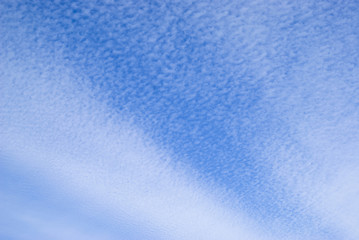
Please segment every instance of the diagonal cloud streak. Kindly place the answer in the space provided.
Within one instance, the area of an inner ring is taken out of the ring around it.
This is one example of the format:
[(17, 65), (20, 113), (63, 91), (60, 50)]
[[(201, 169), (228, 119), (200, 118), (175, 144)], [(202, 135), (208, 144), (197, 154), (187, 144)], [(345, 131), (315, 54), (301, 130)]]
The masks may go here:
[[(1, 152), (19, 161), (24, 168), (37, 173), (61, 192), (87, 204), (96, 206), (111, 214), (114, 219), (123, 215), (143, 224), (140, 229), (152, 228), (159, 239), (239, 239), (264, 239), (254, 228), (249, 219), (226, 208), (215, 194), (217, 190), (198, 181), (194, 176), (188, 175), (183, 167), (173, 165), (170, 155), (158, 148), (139, 130), (90, 98), (86, 89), (79, 90), (71, 83), (73, 78), (80, 77), (55, 62), (48, 62), (45, 57), (32, 55), (28, 60), (24, 57), (17, 61), (12, 61), (3, 57), (2, 75), (6, 81), (1, 83)], [(47, 231), (64, 231), (61, 225), (49, 226), (34, 216), (33, 220), (27, 218), (33, 227), (40, 227)]]
[(357, 147), (359, 143), (358, 78), (359, 3), (321, 1), (301, 3), (290, 1), (168, 1), (164, 2), (142, 1), (5, 1), (0, 2), (0, 196), (1, 203), (0, 237), (22, 239), (207, 239), (211, 240), (268, 239), (358, 239), (359, 164)]

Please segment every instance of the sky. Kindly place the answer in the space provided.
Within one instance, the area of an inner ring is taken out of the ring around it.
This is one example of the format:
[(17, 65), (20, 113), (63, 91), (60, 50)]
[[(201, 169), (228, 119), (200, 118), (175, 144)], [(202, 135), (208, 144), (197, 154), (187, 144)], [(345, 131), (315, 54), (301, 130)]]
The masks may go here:
[(0, 237), (6, 239), (60, 239), (237, 240), (307, 239), (320, 240), (359, 239), (359, 100), (359, 4), (354, 1), (185, 1), (61, 1), (4, 0), (0, 4)]

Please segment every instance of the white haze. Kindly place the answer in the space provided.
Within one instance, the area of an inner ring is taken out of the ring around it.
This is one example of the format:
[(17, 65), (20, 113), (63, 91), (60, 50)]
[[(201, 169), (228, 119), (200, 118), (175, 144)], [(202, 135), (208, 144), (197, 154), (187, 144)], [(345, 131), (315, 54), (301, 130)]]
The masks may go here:
[[(1, 151), (19, 161), (23, 167), (39, 175), (62, 193), (72, 197), (78, 201), (111, 215), (113, 220), (124, 217), (130, 221), (139, 222), (138, 231), (149, 229), (160, 239), (243, 239), (265, 239), (254, 226), (253, 222), (243, 215), (226, 209), (215, 192), (225, 194), (219, 190), (199, 182), (181, 166), (173, 166), (170, 155), (154, 144), (138, 129), (130, 123), (130, 117), (117, 115), (98, 102), (92, 100), (90, 92), (72, 84), (74, 78), (78, 79), (82, 77), (65, 67), (57, 60), (49, 58), (45, 51), (14, 60), (2, 55), (1, 110)], [(51, 227), (40, 217), (32, 216), (31, 224), (57, 235), (66, 231), (61, 223)], [(23, 57), (28, 53), (25, 48)], [(86, 235), (81, 239), (88, 239)], [(69, 227), (70, 233), (73, 226)]]

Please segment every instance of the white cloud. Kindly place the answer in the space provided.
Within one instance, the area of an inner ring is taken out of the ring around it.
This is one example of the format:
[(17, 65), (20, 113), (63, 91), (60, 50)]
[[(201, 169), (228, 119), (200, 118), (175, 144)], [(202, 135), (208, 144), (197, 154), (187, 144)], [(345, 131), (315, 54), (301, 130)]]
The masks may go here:
[[(320, 51), (307, 57), (305, 62), (300, 64), (294, 63), (297, 73), (291, 73), (294, 81), (280, 83), (276, 87), (281, 88), (283, 97), (278, 97), (272, 103), (283, 122), (287, 127), (287, 132), (278, 135), (269, 143), (262, 155), (273, 167), (274, 179), (280, 180), (281, 184), (291, 196), (292, 201), (296, 201), (301, 207), (303, 212), (317, 217), (316, 224), (328, 227), (344, 239), (358, 239), (359, 210), (356, 204), (359, 200), (359, 180), (358, 175), (359, 165), (358, 156), (359, 136), (358, 113), (356, 104), (353, 98), (357, 90), (351, 86), (357, 82), (355, 72), (342, 65), (339, 70), (335, 67), (327, 67), (333, 59), (339, 58), (334, 53), (332, 57), (323, 58)], [(321, 62), (319, 71), (317, 62)]]
[[(184, 168), (174, 166), (170, 155), (155, 145), (138, 129), (126, 120), (126, 116), (120, 116), (110, 111), (100, 103), (95, 101), (88, 95), (89, 91), (73, 84), (73, 79), (82, 77), (66, 69), (57, 61), (48, 61), (48, 56), (38, 53), (29, 57), (24, 57), (13, 60), (3, 55), (2, 60), (2, 75), (5, 80), (1, 84), (1, 98), (0, 102), (1, 116), (1, 151), (19, 159), (23, 167), (39, 174), (61, 192), (104, 211), (114, 218), (124, 216), (143, 224), (138, 228), (151, 229), (157, 236), (169, 239), (264, 239), (251, 220), (238, 212), (232, 211), (219, 200), (226, 198), (215, 194), (217, 190), (198, 181), (194, 176), (190, 176)], [(60, 223), (55, 226), (47, 225), (42, 219), (35, 216), (24, 216), (24, 221), (35, 227), (42, 226), (50, 235), (59, 232), (72, 232)]]

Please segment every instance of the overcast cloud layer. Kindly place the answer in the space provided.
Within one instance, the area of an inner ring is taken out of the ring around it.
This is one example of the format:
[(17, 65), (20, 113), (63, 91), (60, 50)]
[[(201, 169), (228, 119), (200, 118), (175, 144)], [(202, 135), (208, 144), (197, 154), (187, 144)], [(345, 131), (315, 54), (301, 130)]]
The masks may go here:
[(174, 239), (206, 240), (277, 239), (353, 240), (359, 238), (359, 206), (359, 78), (359, 5), (353, 2), (329, 1), (302, 2), (284, 1), (129, 1), (1, 1), (0, 6), (0, 202), (0, 237), (6, 239)]

